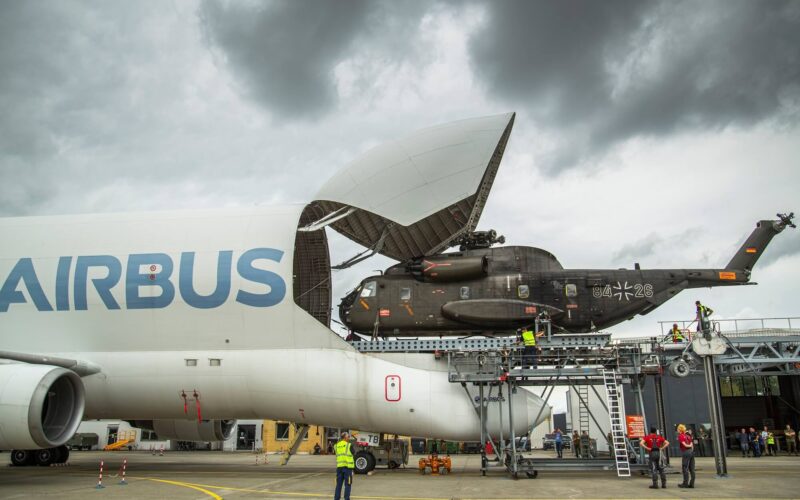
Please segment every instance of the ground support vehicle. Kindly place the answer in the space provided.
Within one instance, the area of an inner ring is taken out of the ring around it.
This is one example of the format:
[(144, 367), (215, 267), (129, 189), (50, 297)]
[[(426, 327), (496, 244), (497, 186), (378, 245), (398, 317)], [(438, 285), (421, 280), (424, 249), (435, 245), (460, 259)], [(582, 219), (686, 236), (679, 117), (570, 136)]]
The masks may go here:
[(383, 440), (378, 446), (369, 446), (362, 444), (354, 444), (355, 449), (354, 462), (356, 474), (365, 474), (371, 471), (377, 466), (386, 466), (390, 469), (395, 469), (408, 464), (409, 451), (408, 442), (404, 440), (396, 440)]
[(99, 444), (99, 436), (95, 433), (76, 433), (65, 445), (71, 450), (90, 450)]
[(441, 475), (445, 475), (451, 472), (451, 460), (449, 455), (442, 457), (436, 454), (431, 454), (426, 458), (422, 458), (419, 460), (418, 467), (421, 474)]

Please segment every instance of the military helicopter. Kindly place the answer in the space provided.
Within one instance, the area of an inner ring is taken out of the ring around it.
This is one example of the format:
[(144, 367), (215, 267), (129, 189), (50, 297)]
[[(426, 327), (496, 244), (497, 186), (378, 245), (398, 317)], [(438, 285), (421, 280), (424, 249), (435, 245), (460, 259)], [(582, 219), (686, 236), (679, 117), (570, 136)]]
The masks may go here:
[(788, 227), (796, 228), (792, 221), (794, 214), (777, 214), (778, 220), (761, 220), (724, 269), (666, 269), (642, 270), (637, 263), (634, 270), (564, 269), (554, 255), (539, 248), (519, 246), (492, 246), (506, 241), (493, 230), (467, 234), (458, 240), (459, 251), (415, 258), (388, 268), (383, 274), (366, 278), (341, 301), (339, 308), (340, 319), (353, 332), (379, 337), (506, 334), (520, 327), (533, 324), (538, 314), (547, 313), (557, 331), (580, 333), (611, 327), (638, 314), (647, 314), (685, 289), (718, 286), (748, 285), (753, 267), (773, 237)]

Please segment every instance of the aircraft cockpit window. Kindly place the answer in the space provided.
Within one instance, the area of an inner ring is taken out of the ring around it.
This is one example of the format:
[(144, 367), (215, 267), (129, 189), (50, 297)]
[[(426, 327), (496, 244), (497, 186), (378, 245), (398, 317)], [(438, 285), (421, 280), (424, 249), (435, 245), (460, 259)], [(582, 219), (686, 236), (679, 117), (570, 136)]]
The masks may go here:
[(400, 300), (407, 301), (411, 299), (411, 288), (401, 288), (400, 291)]
[(577, 295), (577, 286), (574, 284), (566, 284), (565, 287), (565, 295), (568, 297), (576, 297)]
[(527, 285), (520, 285), (517, 287), (518, 297), (521, 298), (528, 298), (529, 296), (529, 286)]
[(470, 289), (468, 286), (464, 286), (460, 288), (460, 298), (464, 300), (469, 299), (470, 295)]
[(361, 291), (360, 297), (364, 298), (376, 296), (376, 283), (374, 280), (369, 282), (365, 283)]

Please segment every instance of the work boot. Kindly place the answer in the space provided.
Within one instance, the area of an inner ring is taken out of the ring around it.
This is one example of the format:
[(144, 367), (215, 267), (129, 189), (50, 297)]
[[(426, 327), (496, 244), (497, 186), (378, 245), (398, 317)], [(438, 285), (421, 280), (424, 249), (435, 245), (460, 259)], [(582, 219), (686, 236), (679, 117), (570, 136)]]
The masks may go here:
[(694, 488), (694, 484), (693, 482), (689, 484), (688, 487), (689, 488)]
[(665, 482), (662, 482), (661, 484), (661, 488), (664, 489), (668, 488), (667, 487), (667, 486)]
[(654, 484), (648, 487), (651, 489), (658, 489), (658, 485), (656, 484)]
[(677, 485), (679, 488), (688, 488), (689, 486), (684, 483), (681, 483)]

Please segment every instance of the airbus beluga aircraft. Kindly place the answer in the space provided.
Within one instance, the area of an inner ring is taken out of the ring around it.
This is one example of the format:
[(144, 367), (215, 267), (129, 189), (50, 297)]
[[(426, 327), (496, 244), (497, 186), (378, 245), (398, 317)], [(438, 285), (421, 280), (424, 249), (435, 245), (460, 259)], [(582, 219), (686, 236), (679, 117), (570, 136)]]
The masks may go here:
[[(122, 419), (156, 431), (161, 438), (205, 441), (226, 439), (236, 418), (261, 418), (455, 440), (479, 440), (479, 418), (464, 388), (448, 382), (446, 365), (427, 354), (361, 354), (331, 330), (331, 273), (325, 227), (329, 226), (370, 249), (401, 261), (442, 251), (451, 240), (474, 231), (491, 187), (515, 119), (513, 113), (461, 121), (421, 131), (405, 139), (375, 148), (334, 176), (309, 204), (265, 208), (11, 218), (0, 218), (0, 449), (11, 450), (14, 464), (56, 462), (82, 419)], [(525, 434), (541, 411), (544, 401), (529, 393), (514, 399), (515, 432)], [(499, 405), (489, 405), (489, 431), (500, 431)]]

